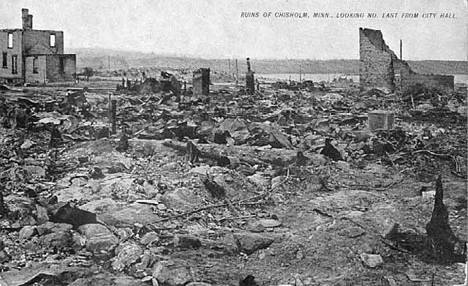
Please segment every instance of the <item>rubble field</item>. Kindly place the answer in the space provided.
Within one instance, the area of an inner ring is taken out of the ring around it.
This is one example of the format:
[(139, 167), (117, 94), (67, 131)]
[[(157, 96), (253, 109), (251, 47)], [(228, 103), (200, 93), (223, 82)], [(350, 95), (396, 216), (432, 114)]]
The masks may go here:
[[(253, 95), (247, 95), (243, 88), (219, 84), (211, 85), (209, 96), (159, 89), (157, 81), (141, 83), (140, 89), (111, 91), (94, 80), (89, 88), (45, 87), (0, 87), (1, 152), (0, 157), (0, 285), (192, 285), (253, 285), (461, 285), (465, 281), (467, 226), (467, 95), (425, 88), (389, 94), (376, 88), (362, 93), (352, 82), (322, 83), (318, 85), (263, 84)], [(372, 114), (383, 114), (385, 120), (392, 119), (379, 128), (381, 117), (369, 119)]]

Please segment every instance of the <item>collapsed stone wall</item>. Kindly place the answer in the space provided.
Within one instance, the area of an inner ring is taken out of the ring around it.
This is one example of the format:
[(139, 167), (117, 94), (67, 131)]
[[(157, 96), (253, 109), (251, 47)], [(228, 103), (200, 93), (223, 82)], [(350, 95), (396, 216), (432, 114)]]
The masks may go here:
[[(393, 93), (397, 88), (404, 89), (418, 83), (426, 85), (430, 87), (437, 87), (454, 90), (454, 77), (443, 75), (432, 75), (416, 74), (406, 62), (398, 58), (394, 52), (387, 46), (383, 38), (382, 31), (364, 28), (360, 28), (360, 86), (362, 90), (374, 88), (385, 89)], [(400, 79), (397, 84), (397, 76)]]
[(401, 79), (401, 89), (404, 90), (413, 86), (417, 84), (421, 84), (425, 85), (429, 87), (435, 87), (446, 90), (454, 90), (454, 76), (448, 75), (434, 75), (416, 74), (412, 74)]

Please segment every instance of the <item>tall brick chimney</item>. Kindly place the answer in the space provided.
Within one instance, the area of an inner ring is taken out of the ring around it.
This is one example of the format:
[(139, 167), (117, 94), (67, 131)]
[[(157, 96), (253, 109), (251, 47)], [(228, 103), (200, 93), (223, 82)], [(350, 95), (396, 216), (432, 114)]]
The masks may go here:
[(22, 28), (25, 29), (32, 29), (33, 27), (33, 15), (29, 15), (29, 10), (24, 8), (22, 10)]

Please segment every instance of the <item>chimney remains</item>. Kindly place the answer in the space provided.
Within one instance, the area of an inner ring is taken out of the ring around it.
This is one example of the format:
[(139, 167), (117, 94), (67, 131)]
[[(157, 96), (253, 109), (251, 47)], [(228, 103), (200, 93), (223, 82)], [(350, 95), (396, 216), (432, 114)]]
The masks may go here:
[(29, 15), (29, 10), (24, 8), (22, 10), (22, 28), (25, 29), (32, 29), (33, 27), (33, 15)]

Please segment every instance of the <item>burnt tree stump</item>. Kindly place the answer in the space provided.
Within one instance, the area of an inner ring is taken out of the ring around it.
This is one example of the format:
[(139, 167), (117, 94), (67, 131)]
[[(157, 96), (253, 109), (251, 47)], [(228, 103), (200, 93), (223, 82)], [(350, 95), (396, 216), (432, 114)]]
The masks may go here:
[(431, 257), (434, 262), (443, 264), (455, 262), (458, 255), (455, 252), (455, 245), (459, 243), (458, 239), (454, 234), (449, 224), (448, 217), (449, 214), (446, 207), (443, 202), (443, 189), (441, 176), (439, 176), (436, 182), (436, 190), (434, 207), (430, 221), (426, 226), (428, 255)]

